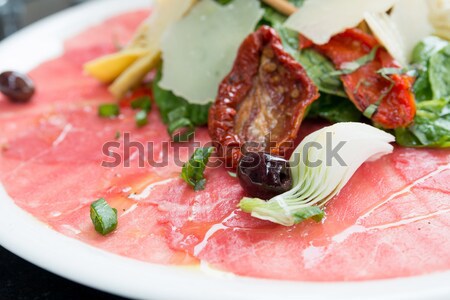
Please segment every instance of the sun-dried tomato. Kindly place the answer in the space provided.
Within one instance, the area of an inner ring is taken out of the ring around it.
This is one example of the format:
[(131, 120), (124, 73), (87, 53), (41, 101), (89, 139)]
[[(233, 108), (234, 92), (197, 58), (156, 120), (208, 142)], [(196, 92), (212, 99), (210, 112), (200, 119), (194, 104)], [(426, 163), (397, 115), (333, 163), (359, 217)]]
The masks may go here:
[(342, 68), (343, 64), (354, 61), (370, 53), (374, 47), (379, 47), (374, 59), (351, 73), (346, 75), (341, 76), (346, 92), (350, 99), (356, 106), (359, 110), (366, 113), (370, 110), (369, 115), (373, 121), (388, 129), (400, 127), (405, 127), (413, 121), (416, 111), (414, 95), (412, 91), (412, 86), (414, 82), (414, 77), (404, 74), (390, 74), (388, 79), (379, 72), (383, 69), (388, 68), (400, 69), (400, 67), (390, 54), (383, 48), (379, 44), (374, 37), (358, 29), (350, 29), (342, 33), (337, 35), (332, 38), (329, 43), (321, 46), (316, 45), (315, 48), (332, 60), (332, 61), (338, 69)]
[(221, 83), (216, 101), (211, 107), (209, 115), (209, 133), (219, 153), (224, 159), (227, 167), (235, 168), (241, 156), (242, 147), (251, 143), (252, 151), (260, 151), (282, 156), (292, 148), (306, 110), (309, 105), (319, 97), (317, 88), (307, 75), (303, 67), (284, 51), (281, 41), (275, 30), (267, 26), (262, 26), (259, 30), (247, 37), (241, 45), (232, 70)]

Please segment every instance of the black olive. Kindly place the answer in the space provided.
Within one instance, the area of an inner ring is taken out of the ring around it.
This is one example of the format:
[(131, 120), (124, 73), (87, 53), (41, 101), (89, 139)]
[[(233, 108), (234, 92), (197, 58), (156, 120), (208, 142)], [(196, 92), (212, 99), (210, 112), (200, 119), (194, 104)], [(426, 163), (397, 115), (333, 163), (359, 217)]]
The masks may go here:
[(237, 174), (241, 185), (245, 191), (249, 196), (267, 200), (277, 195), (284, 193), (292, 188), (292, 177), (289, 162), (282, 158), (270, 155), (270, 154), (259, 152), (248, 152), (240, 159)]
[(35, 91), (34, 82), (26, 75), (18, 72), (8, 71), (0, 74), (0, 90), (11, 102), (16, 103), (25, 103), (29, 101), (32, 97)]

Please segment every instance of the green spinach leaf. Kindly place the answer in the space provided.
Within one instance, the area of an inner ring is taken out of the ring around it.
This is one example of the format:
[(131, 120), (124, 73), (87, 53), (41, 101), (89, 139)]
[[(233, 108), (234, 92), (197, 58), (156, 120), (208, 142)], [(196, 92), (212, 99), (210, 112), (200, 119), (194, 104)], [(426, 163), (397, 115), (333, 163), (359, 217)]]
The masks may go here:
[(431, 57), (429, 63), (429, 81), (430, 81), (433, 98), (431, 99), (440, 99), (450, 97), (450, 44), (449, 44)]
[(315, 118), (319, 117), (327, 120), (333, 123), (338, 122), (356, 122), (361, 121), (362, 115), (360, 111), (354, 106), (352, 102), (347, 99), (340, 97), (328, 94), (323, 94), (320, 98), (311, 105), (307, 118)]
[(414, 48), (412, 56), (412, 64), (416, 66), (418, 73), (416, 81), (414, 85), (414, 93), (417, 101), (423, 101), (433, 99), (433, 93), (431, 85), (428, 71), (430, 58), (450, 43), (437, 37), (432, 36), (426, 38), (422, 41)]
[(175, 95), (170, 91), (161, 88), (159, 85), (161, 78), (161, 70), (159, 70), (153, 82), (153, 91), (155, 102), (157, 105), (163, 121), (168, 127), (168, 132), (175, 141), (180, 141), (188, 139), (197, 126), (207, 125), (208, 120), (208, 112), (211, 104), (201, 105), (191, 104), (184, 99)]
[(211, 155), (214, 150), (214, 147), (207, 147), (203, 148), (197, 148), (189, 161), (185, 163), (182, 169), (181, 178), (194, 188), (195, 191), (203, 190), (205, 187), (206, 180), (204, 176), (204, 172), (207, 164)]
[(428, 147), (445, 148), (450, 147), (450, 98), (447, 99), (423, 101), (417, 104), (417, 113), (413, 124), (407, 128), (399, 128), (395, 130), (397, 143), (403, 146), (410, 147)]
[(336, 70), (332, 62), (318, 52), (313, 49), (305, 49), (300, 52), (298, 59), (310, 77), (318, 87), (320, 91), (325, 93), (342, 97), (347, 99), (347, 95), (344, 89), (342, 82), (339, 77), (329, 75), (337, 71)]

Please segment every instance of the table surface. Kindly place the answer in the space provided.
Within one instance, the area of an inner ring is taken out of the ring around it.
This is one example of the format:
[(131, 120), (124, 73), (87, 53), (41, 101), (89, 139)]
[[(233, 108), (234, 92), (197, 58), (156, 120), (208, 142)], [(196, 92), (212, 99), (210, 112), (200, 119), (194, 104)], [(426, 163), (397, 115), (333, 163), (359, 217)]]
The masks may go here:
[(92, 299), (101, 300), (105, 299), (118, 300), (124, 299), (89, 288), (75, 283), (60, 277), (31, 264), (8, 251), (0, 246), (0, 299), (34, 300), (59, 299)]

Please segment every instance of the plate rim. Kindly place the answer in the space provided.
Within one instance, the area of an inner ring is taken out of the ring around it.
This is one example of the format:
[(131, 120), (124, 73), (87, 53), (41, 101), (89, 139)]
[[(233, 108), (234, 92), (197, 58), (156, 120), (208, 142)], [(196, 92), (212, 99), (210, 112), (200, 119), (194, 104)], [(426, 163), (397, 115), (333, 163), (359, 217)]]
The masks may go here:
[[(353, 282), (310, 282), (282, 281), (234, 276), (224, 276), (220, 273), (199, 272), (185, 267), (160, 265), (143, 262), (104, 251), (57, 232), (42, 223), (16, 205), (0, 184), (0, 245), (28, 261), (42, 268), (78, 283), (121, 296), (142, 299), (206, 299), (228, 300), (233, 299), (275, 299), (281, 297), (285, 299), (298, 299), (301, 295), (302, 299), (340, 299), (445, 300), (450, 296), (450, 271), (406, 278)], [(151, 0), (95, 0), (60, 12), (23, 29), (0, 43), (0, 57), (11, 56), (5, 67), (25, 72), (48, 59), (55, 57), (62, 53), (64, 40), (78, 32), (117, 14), (141, 8), (149, 7)], [(31, 50), (25, 45), (38, 40), (39, 44)], [(68, 24), (78, 24), (81, 19), (84, 23), (67, 30)], [(94, 14), (98, 19), (86, 17)]]

